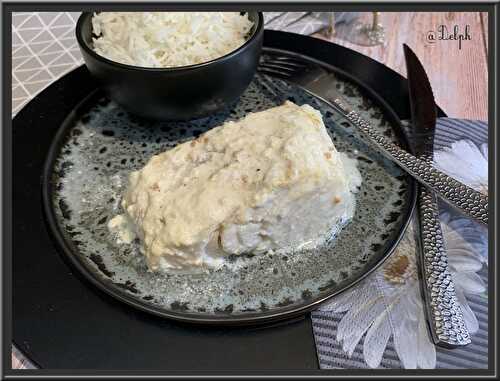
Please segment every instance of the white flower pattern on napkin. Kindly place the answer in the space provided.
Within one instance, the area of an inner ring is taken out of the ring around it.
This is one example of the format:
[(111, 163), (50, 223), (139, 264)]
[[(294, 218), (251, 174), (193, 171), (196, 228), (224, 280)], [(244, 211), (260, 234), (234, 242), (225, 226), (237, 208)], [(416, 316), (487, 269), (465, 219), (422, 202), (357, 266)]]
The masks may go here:
[[(390, 337), (393, 336), (395, 349), (404, 368), (434, 368), (436, 363), (436, 354), (435, 347), (428, 335), (417, 274), (415, 246), (406, 234), (395, 252), (380, 269), (357, 286), (347, 291), (320, 308), (320, 311), (345, 312), (338, 326), (336, 338), (341, 344), (344, 351), (350, 356), (365, 333), (363, 345), (363, 354), (367, 365), (373, 368), (378, 367)], [(483, 261), (481, 251), (486, 251), (486, 247), (479, 244), (473, 247), (466, 239), (472, 238), (477, 240), (477, 232), (469, 219), (460, 219), (450, 220), (449, 214), (442, 214), (441, 220), (449, 261), (449, 265), (455, 284), (458, 300), (462, 308), (467, 327), (472, 335), (478, 330), (478, 322), (465, 297), (468, 294), (482, 294), (485, 290), (485, 285), (476, 272), (481, 269)]]
[[(362, 282), (321, 307), (319, 311), (329, 311), (344, 314), (337, 328), (337, 339), (348, 356), (352, 355), (356, 346), (364, 336), (363, 347), (364, 360), (368, 366), (375, 368), (379, 366), (389, 340), (392, 335), (396, 352), (404, 368), (411, 369), (419, 368), (432, 369), (436, 367), (436, 349), (428, 334), (420, 290), (416, 261), (416, 249), (411, 238), (413, 231), (411, 225), (396, 250), (382, 267)], [(487, 261), (487, 242), (478, 225), (468, 218), (458, 218), (452, 219), (448, 213), (443, 213), (440, 217), (448, 258), (450, 271), (453, 277), (458, 301), (461, 306), (466, 324), (471, 335), (477, 332), (479, 327), (477, 318), (469, 306), (465, 296), (484, 293), (487, 287), (477, 273)], [(487, 193), (488, 188), (487, 165), (487, 147), (485, 143), (479, 148), (468, 139), (454, 142), (451, 147), (435, 153), (435, 164), (443, 171), (477, 190)]]
[[(467, 139), (463, 139), (452, 143), (451, 147), (436, 151), (434, 155), (434, 165), (439, 169), (461, 182), (484, 194), (488, 195), (488, 143), (483, 143), (478, 147), (475, 143)], [(482, 240), (480, 244), (487, 247), (488, 227), (481, 224), (474, 223), (481, 234), (475, 236), (475, 241)], [(488, 265), (487, 250), (483, 250), (483, 262)]]
[(436, 167), (457, 180), (472, 187), (474, 189), (486, 194), (488, 193), (488, 147), (486, 142), (479, 147), (470, 140), (460, 140), (453, 143), (450, 148), (446, 148), (435, 152), (434, 157), (434, 162)]

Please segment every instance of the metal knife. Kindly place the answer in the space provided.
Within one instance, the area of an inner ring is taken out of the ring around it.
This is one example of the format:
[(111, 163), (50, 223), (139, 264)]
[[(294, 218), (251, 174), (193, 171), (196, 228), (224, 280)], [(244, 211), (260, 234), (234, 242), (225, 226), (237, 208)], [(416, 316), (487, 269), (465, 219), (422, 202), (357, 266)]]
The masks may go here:
[[(451, 274), (448, 268), (448, 261), (440, 223), (437, 199), (436, 194), (426, 187), (419, 185), (417, 225), (417, 234), (419, 261), (419, 266), (427, 319), (432, 339), (436, 345), (452, 348), (466, 345), (471, 342), (470, 336), (465, 324), (462, 311), (457, 299)], [(411, 110), (412, 142), (416, 157), (432, 164), (435, 129), (437, 114), (436, 106), (431, 86), (424, 69), (414, 52), (405, 44), (403, 44), (408, 78)]]

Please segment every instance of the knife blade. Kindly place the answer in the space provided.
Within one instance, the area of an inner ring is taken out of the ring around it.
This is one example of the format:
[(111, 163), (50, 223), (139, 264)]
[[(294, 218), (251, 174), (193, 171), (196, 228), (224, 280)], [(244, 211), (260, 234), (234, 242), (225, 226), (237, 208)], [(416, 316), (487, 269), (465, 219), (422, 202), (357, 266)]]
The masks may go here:
[[(471, 342), (470, 336), (466, 326), (461, 308), (458, 302), (451, 274), (448, 267), (447, 255), (439, 218), (437, 195), (427, 188), (419, 185), (417, 224), (418, 260), (424, 304), (430, 333), (433, 341), (436, 345), (451, 348), (467, 345)], [(412, 143), (416, 157), (432, 164), (437, 111), (432, 89), (425, 70), (415, 54), (407, 45), (403, 44), (407, 72), (410, 100), (412, 135)]]

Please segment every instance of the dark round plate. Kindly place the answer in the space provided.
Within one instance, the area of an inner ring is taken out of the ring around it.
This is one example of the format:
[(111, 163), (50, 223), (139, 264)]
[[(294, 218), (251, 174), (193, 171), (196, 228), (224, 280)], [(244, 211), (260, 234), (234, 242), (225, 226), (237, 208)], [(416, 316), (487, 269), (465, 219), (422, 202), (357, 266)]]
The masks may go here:
[[(355, 128), (333, 109), (325, 98), (330, 88), (335, 88), (378, 130), (398, 144), (407, 146), (394, 113), (371, 92), (371, 98), (367, 98), (367, 89), (333, 67), (320, 66), (316, 61), (289, 53), (267, 50), (261, 58), (261, 71), (238, 101), (225, 111), (206, 118), (187, 122), (153, 123), (133, 116), (98, 92), (91, 94), (72, 111), (59, 130), (49, 152), (43, 176), (43, 200), (50, 228), (69, 259), (88, 279), (105, 292), (132, 306), (165, 317), (188, 322), (229, 325), (258, 323), (287, 318), (307, 311), (356, 283), (377, 267), (391, 253), (404, 231), (414, 206), (415, 192), (413, 181), (398, 167), (369, 146)], [(328, 244), (314, 250), (268, 253), (256, 256), (242, 256), (229, 260), (221, 269), (204, 274), (184, 275), (153, 274), (149, 272), (137, 245), (118, 245), (106, 225), (113, 216), (123, 212), (119, 206), (129, 173), (144, 166), (150, 157), (198, 135), (228, 120), (238, 120), (247, 114), (283, 104), (285, 100), (310, 105), (321, 111), (326, 127), (338, 150), (357, 160), (363, 182), (356, 198), (356, 212), (352, 221)]]
[[(43, 166), (59, 128), (80, 102), (96, 90), (97, 85), (83, 66), (63, 77), (43, 91), (19, 112), (13, 120), (12, 141), (12, 241), (13, 339), (16, 345), (40, 366), (50, 368), (67, 368), (69, 363), (74, 368), (151, 369), (224, 369), (226, 362), (233, 369), (306, 369), (318, 367), (309, 319), (277, 328), (256, 331), (252, 328), (234, 330), (187, 327), (129, 307), (95, 287), (89, 287), (92, 283), (70, 264), (68, 254), (60, 255), (61, 243), (54, 240), (43, 212), (41, 185)], [(370, 101), (380, 108), (383, 120), (394, 128), (394, 133), (401, 136), (397, 121), (409, 117), (406, 82), (401, 76), (379, 63), (351, 50), (313, 38), (282, 32), (265, 31), (265, 47), (306, 56), (350, 74), (368, 86), (362, 90)], [(305, 309), (295, 311), (302, 315)]]

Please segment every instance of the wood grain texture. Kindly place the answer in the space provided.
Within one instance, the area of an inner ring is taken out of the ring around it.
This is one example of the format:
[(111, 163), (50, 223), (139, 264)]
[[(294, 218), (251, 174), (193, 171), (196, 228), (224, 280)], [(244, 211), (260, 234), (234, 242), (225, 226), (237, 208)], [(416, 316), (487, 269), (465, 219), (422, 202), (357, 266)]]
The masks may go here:
[[(383, 63), (406, 77), (406, 70), (402, 46), (403, 42), (408, 44), (415, 52), (425, 67), (435, 95), (436, 101), (450, 117), (487, 120), (488, 114), (488, 94), (487, 47), (485, 43), (488, 33), (487, 14), (475, 12), (427, 12), (423, 13), (382, 13), (381, 18), (386, 30), (386, 43), (382, 46), (367, 47), (354, 44), (349, 41), (349, 36), (341, 25), (337, 26), (335, 37), (330, 37), (325, 33), (316, 33), (315, 37), (325, 39), (353, 49)], [(445, 26), (451, 35), (456, 24), (460, 33), (464, 33), (466, 25), (469, 25), (470, 40), (463, 40), (459, 50), (459, 42), (455, 40), (439, 40), (438, 29), (441, 25)], [(428, 35), (430, 31), (434, 31), (437, 39), (434, 43), (429, 42)], [(372, 15), (368, 13), (364, 16), (369, 23)]]

